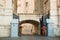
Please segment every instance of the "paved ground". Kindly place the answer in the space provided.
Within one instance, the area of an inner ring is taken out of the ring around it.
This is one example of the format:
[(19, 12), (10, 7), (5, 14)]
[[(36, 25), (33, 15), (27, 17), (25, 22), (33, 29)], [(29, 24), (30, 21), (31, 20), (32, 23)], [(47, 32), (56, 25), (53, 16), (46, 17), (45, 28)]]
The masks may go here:
[(0, 40), (60, 40), (60, 38), (54, 37), (47, 37), (35, 36), (22, 36), (20, 37), (16, 38), (18, 37), (10, 38), (2, 38), (1, 36)]

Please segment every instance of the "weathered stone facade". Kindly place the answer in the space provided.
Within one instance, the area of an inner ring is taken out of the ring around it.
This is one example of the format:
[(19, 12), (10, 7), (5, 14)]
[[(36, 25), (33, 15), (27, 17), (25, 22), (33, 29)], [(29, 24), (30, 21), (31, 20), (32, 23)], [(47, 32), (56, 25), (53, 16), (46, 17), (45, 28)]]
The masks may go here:
[(12, 0), (0, 0), (0, 11), (1, 9), (0, 14), (0, 37), (6, 37), (10, 36), (10, 24), (12, 20), (12, 13), (13, 15), (12, 6)]
[[(40, 0), (31, 0), (33, 1), (29, 0), (18, 0), (17, 3), (17, 12), (19, 16), (19, 20), (20, 22), (26, 20), (33, 20), (39, 22), (41, 21), (39, 20), (41, 16), (40, 14), (39, 16), (40, 12)], [(38, 25), (37, 24), (37, 26), (38, 26)], [(26, 31), (26, 33), (27, 33), (27, 32)]]
[[(42, 0), (45, 2), (43, 2), (45, 6), (44, 7), (44, 13), (47, 13), (47, 15), (49, 11), (50, 15), (50, 19), (52, 19), (54, 23), (55, 35), (60, 35), (58, 34), (58, 30), (60, 30), (59, 27), (60, 27), (59, 24), (60, 23), (59, 20), (60, 16), (59, 13), (60, 15), (59, 10), (60, 6), (59, 8), (60, 0), (44, 0), (46, 1)], [(57, 31), (57, 34), (56, 33)]]
[[(33, 0), (31, 1), (31, 0), (0, 0), (0, 37), (9, 37), (10, 36), (10, 24), (13, 18), (13, 13), (19, 16), (19, 20), (20, 22), (25, 20), (33, 20), (39, 22), (41, 21), (39, 20), (41, 18), (42, 15), (47, 15), (49, 13), (50, 14), (50, 19), (52, 19), (54, 23), (54, 28), (55, 28), (54, 30), (55, 30), (55, 35), (59, 35), (58, 31), (60, 30), (59, 28), (60, 28), (60, 0)], [(5, 32), (3, 33), (3, 32)], [(39, 25), (40, 26), (40, 25)], [(39, 30), (40, 30), (40, 29)], [(2, 30), (3, 30), (3, 31)], [(7, 31), (8, 30), (8, 31)], [(56, 33), (57, 32), (57, 33)], [(5, 33), (5, 34), (4, 33)], [(4, 35), (3, 35), (4, 34)]]

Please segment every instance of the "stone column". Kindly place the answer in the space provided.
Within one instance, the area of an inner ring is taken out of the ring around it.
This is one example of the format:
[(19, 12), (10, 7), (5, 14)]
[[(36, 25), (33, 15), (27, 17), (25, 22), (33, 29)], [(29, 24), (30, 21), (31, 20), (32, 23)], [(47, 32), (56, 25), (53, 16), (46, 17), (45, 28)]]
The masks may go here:
[(57, 14), (58, 16), (57, 11), (57, 3), (56, 2), (58, 1), (54, 0), (50, 0), (50, 17), (54, 22), (54, 23), (57, 28), (58, 22), (58, 17)]
[(58, 24), (58, 18), (57, 14), (58, 16), (57, 9), (57, 0), (50, 0), (50, 19), (52, 19), (54, 23), (54, 28), (55, 28), (59, 27), (57, 26)]

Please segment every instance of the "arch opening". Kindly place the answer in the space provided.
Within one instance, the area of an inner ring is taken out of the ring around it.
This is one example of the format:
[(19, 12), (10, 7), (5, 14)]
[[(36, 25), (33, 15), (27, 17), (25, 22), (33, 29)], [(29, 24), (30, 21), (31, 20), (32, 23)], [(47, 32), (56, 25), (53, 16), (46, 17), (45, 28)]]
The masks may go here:
[(24, 20), (20, 22), (19, 25), (19, 35), (39, 35), (38, 30), (39, 32), (39, 22), (34, 20)]

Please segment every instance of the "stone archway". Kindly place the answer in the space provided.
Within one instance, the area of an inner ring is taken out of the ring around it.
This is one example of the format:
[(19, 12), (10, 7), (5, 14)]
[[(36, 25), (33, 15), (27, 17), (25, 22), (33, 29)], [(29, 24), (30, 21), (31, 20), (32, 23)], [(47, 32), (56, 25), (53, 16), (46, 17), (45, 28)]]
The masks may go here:
[[(39, 22), (34, 20), (24, 20), (19, 23), (20, 26), (22, 26), (22, 33), (23, 35), (38, 35), (38, 31), (39, 29), (38, 28), (39, 28)], [(19, 30), (19, 35), (20, 35), (20, 30)], [(31, 29), (33, 29), (31, 30)], [(20, 28), (19, 29), (20, 29)], [(32, 31), (32, 32), (31, 32)]]

